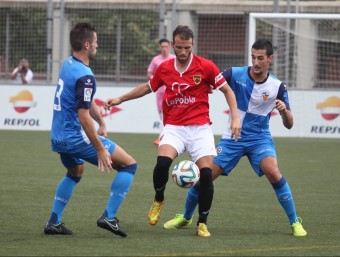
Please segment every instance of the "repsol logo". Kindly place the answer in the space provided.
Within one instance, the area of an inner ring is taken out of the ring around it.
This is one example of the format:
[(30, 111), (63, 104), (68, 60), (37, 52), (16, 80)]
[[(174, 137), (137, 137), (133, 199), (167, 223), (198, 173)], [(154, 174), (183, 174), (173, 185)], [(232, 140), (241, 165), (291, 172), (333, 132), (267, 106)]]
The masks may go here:
[(311, 133), (324, 134), (340, 134), (340, 127), (336, 126), (312, 126), (311, 129)]
[(178, 97), (174, 99), (170, 100), (166, 99), (166, 103), (168, 106), (179, 105), (187, 105), (193, 103), (195, 103), (195, 97), (190, 97), (192, 96), (187, 97), (185, 96), (183, 97)]
[(18, 118), (20, 119), (12, 118), (5, 118), (4, 122), (4, 126), (20, 126), (35, 127), (39, 127), (40, 125), (40, 120), (38, 119), (24, 119)]

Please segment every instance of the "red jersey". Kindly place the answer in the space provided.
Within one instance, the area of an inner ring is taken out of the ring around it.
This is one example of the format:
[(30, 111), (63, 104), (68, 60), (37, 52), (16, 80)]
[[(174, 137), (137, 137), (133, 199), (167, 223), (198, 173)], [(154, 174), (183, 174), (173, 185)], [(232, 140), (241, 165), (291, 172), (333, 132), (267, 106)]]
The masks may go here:
[(168, 124), (184, 126), (187, 125), (196, 125), (211, 124), (209, 113), (209, 97), (208, 97), (210, 86), (217, 89), (225, 85), (226, 81), (215, 64), (211, 61), (192, 54), (192, 58), (186, 70), (181, 73), (177, 70), (175, 59), (173, 59), (163, 62), (156, 71), (153, 77), (149, 82), (150, 89), (154, 92), (158, 90), (161, 86), (165, 85), (166, 87), (162, 105), (163, 107), (163, 121), (164, 125)]

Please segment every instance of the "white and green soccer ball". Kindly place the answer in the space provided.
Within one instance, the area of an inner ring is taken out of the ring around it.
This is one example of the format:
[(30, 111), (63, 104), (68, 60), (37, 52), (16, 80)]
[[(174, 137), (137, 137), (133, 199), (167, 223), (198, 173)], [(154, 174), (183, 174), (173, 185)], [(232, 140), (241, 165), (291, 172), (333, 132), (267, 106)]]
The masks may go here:
[(195, 185), (199, 180), (200, 176), (200, 172), (198, 166), (193, 162), (188, 160), (184, 160), (179, 163), (175, 165), (172, 171), (172, 178), (175, 183), (180, 187), (185, 188), (189, 188)]

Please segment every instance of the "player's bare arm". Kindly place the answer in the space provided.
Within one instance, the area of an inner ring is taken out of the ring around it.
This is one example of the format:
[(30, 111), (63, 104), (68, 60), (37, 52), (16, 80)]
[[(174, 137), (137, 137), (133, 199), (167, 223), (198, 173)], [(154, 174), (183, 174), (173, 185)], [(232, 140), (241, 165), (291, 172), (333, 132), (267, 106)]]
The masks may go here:
[(282, 101), (278, 99), (276, 99), (275, 102), (275, 107), (279, 112), (281, 116), (282, 120), (282, 121), (284, 125), (287, 129), (291, 129), (293, 126), (293, 116), (290, 110), (286, 109), (286, 104)]
[(112, 106), (118, 105), (126, 101), (139, 98), (143, 96), (152, 92), (150, 88), (148, 83), (144, 83), (142, 84), (141, 84), (129, 92), (123, 95), (116, 98), (109, 98), (105, 103), (104, 108), (106, 109), (110, 109), (111, 105)]
[(97, 130), (97, 134), (102, 136), (107, 137), (106, 123), (105, 123), (104, 119), (103, 119), (101, 114), (99, 108), (93, 100), (91, 106), (90, 110), (90, 114), (93, 119), (97, 122), (99, 126)]
[(222, 87), (221, 86), (220, 90), (225, 96), (225, 97), (230, 109), (232, 119), (231, 122), (231, 137), (235, 139), (235, 141), (237, 141), (240, 135), (241, 131), (241, 126), (238, 112), (235, 94), (234, 93), (228, 84), (227, 83)]
[(99, 170), (103, 171), (105, 170), (109, 173), (110, 170), (112, 170), (112, 165), (111, 156), (100, 140), (97, 134), (94, 124), (93, 120), (90, 114), (90, 110), (81, 108), (79, 109), (78, 110), (78, 114), (79, 120), (86, 134), (90, 141), (96, 149), (97, 150), (98, 160), (98, 166)]

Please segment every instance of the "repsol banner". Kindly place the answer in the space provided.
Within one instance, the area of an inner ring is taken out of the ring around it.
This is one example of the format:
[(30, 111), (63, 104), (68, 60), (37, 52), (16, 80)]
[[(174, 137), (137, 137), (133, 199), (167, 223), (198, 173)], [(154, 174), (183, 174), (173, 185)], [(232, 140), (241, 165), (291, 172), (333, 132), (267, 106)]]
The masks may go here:
[[(276, 137), (305, 137), (328, 138), (340, 138), (340, 91), (294, 91), (289, 91), (290, 104), (294, 119), (294, 125), (292, 129), (288, 130), (283, 126), (280, 114), (276, 110), (272, 110), (270, 124), (272, 135)], [(4, 85), (0, 87), (1, 91), (0, 98), (0, 129), (7, 130), (50, 130), (52, 120), (55, 88), (54, 86), (36, 86), (32, 85), (26, 86)], [(99, 85), (94, 99), (99, 107), (106, 122), (108, 132), (137, 133), (153, 133), (158, 134), (162, 128), (162, 126), (156, 106), (156, 97), (153, 92), (141, 98), (129, 101), (115, 107), (112, 107), (110, 111), (105, 111), (103, 107), (104, 103), (108, 97), (116, 97), (131, 90), (133, 87), (101, 87)], [(210, 113), (213, 132), (217, 135), (221, 135), (227, 125), (227, 121), (229, 114), (229, 108), (223, 94), (216, 90), (210, 97)]]

